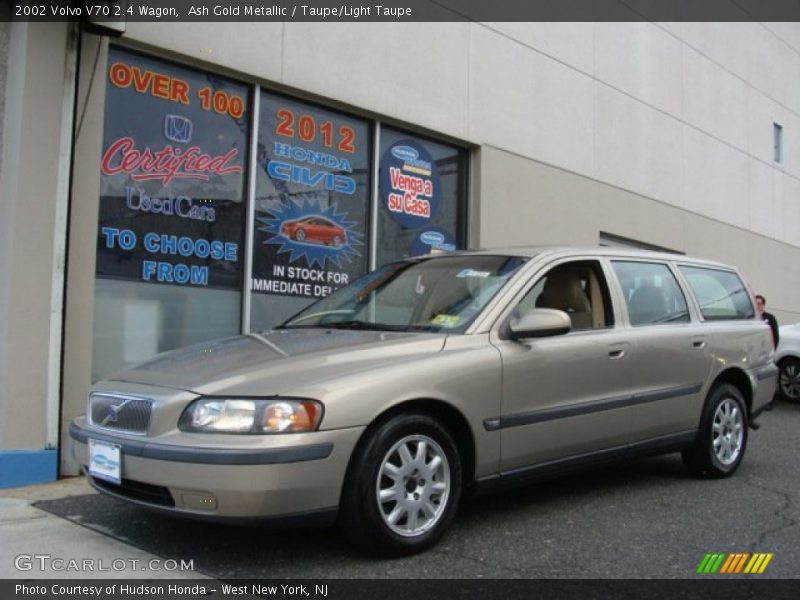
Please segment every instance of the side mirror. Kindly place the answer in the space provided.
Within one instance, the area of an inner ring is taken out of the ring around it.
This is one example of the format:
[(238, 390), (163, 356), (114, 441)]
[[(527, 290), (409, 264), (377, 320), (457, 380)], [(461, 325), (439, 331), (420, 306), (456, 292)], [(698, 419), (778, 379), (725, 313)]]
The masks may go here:
[(565, 311), (543, 308), (537, 308), (529, 311), (522, 316), (511, 320), (508, 329), (508, 339), (517, 340), (527, 338), (546, 337), (567, 334), (571, 328), (571, 319)]

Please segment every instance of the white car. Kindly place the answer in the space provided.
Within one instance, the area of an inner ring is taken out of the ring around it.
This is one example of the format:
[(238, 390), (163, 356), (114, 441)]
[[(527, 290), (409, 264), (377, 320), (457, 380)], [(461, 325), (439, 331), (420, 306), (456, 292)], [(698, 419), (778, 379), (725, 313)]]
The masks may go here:
[(777, 349), (775, 361), (779, 368), (779, 393), (785, 399), (795, 401), (800, 400), (800, 323), (780, 327), (780, 342)]

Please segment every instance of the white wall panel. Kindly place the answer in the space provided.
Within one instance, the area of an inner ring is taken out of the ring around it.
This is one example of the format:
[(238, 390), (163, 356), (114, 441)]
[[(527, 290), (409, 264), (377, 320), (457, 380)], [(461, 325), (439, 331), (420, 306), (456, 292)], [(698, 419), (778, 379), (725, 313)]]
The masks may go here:
[[(796, 179), (782, 177), (780, 190), (778, 198), (778, 216), (784, 228), (783, 235), (779, 238), (795, 246), (800, 247), (800, 181)], [(800, 265), (800, 260), (795, 256), (794, 261)], [(800, 304), (797, 309), (800, 311)], [(796, 281), (800, 282), (800, 278)]]
[(788, 47), (794, 49), (800, 56), (800, 23), (796, 22), (767, 22), (760, 24), (765, 28), (781, 39)]
[(682, 123), (646, 105), (601, 84), (596, 84), (595, 176), (602, 181), (644, 194), (679, 207), (682, 203), (683, 162), (681, 157), (683, 149)]
[(785, 104), (797, 101), (788, 98), (787, 93), (786, 78), (792, 75), (784, 70), (786, 66), (781, 59), (788, 50), (783, 42), (764, 27), (754, 26), (751, 35), (747, 38), (748, 54), (748, 68), (746, 79), (753, 87), (762, 92), (768, 97), (778, 102)]
[(682, 114), (683, 88), (681, 44), (666, 32), (650, 23), (597, 23), (595, 30), (595, 74), (598, 79), (670, 114), (680, 118)]
[(251, 76), (276, 81), (280, 81), (283, 59), (282, 45), (284, 24), (264, 22), (238, 22), (233, 26), (225, 26), (221, 23), (206, 22), (172, 23), (138, 22), (128, 21), (124, 38), (160, 47), (167, 47), (171, 51), (185, 55), (190, 58), (223, 66)]
[(696, 57), (703, 57), (743, 80), (747, 81), (750, 51), (748, 40), (758, 33), (754, 24), (745, 22), (739, 23), (704, 23), (700, 22), (680, 23), (663, 23), (656, 26), (673, 34), (683, 47), (685, 56), (690, 50)]
[(594, 46), (590, 43), (594, 36), (595, 28), (603, 24), (588, 22), (565, 23), (521, 22), (511, 22), (509, 23), (490, 23), (481, 25), (499, 32), (568, 65), (588, 74), (593, 74), (595, 67), (595, 57)]
[(748, 195), (749, 227), (753, 232), (770, 237), (782, 237), (785, 230), (782, 224), (778, 210), (778, 195), (775, 187), (781, 177), (776, 177), (775, 169), (758, 161), (751, 161), (749, 163), (749, 191)]
[(462, 23), (412, 23), (406, 24), (384, 23), (295, 23), (285, 29), (283, 83), (458, 137), (465, 137), (467, 132), (468, 66), (470, 25)]
[(684, 118), (686, 122), (742, 150), (747, 149), (747, 109), (748, 87), (739, 79), (708, 59), (685, 47), (683, 54), (683, 96)]
[(745, 228), (749, 226), (748, 195), (748, 158), (740, 152), (731, 148), (708, 136), (689, 127), (684, 127), (684, 149), (682, 153), (684, 164), (684, 206), (689, 210), (722, 222)]
[(470, 124), (469, 139), (480, 144), (491, 144), (544, 162), (558, 165), (563, 168), (589, 174), (593, 172), (592, 140), (594, 133), (593, 104), (593, 79), (479, 25), (474, 25), (471, 45), (470, 102)]

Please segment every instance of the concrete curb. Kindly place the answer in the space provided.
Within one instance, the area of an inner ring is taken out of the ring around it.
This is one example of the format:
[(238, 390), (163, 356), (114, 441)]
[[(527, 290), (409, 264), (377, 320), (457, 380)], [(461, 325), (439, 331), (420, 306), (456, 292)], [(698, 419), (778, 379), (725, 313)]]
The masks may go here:
[(0, 579), (119, 579), (123, 578), (172, 579), (206, 579), (206, 576), (190, 568), (184, 569), (180, 559), (176, 561), (153, 555), (96, 530), (59, 517), (33, 506), (34, 502), (95, 493), (83, 477), (63, 479), (53, 483), (0, 490)]

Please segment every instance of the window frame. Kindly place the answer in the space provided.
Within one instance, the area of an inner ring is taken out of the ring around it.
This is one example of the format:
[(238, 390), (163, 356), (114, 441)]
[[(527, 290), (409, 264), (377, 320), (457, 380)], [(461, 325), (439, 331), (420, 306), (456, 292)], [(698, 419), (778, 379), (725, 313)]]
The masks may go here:
[[(609, 257), (610, 269), (613, 273), (619, 291), (621, 307), (624, 306), (628, 325), (633, 328), (660, 326), (666, 325), (671, 326), (684, 326), (694, 321), (691, 304), (692, 299), (691, 290), (687, 290), (679, 273), (672, 262), (665, 261), (619, 257)], [(683, 299), (686, 312), (686, 319), (678, 321), (670, 321), (643, 323), (634, 324), (631, 319), (631, 312), (625, 288), (613, 264), (615, 263), (652, 265), (663, 266), (671, 276)]]
[(567, 264), (581, 264), (593, 270), (597, 278), (604, 304), (604, 314), (606, 323), (605, 327), (572, 329), (565, 335), (580, 335), (601, 333), (614, 330), (619, 322), (619, 314), (615, 307), (616, 302), (615, 298), (616, 294), (610, 283), (609, 267), (603, 257), (595, 256), (573, 256), (545, 264), (528, 276), (526, 282), (522, 287), (507, 304), (503, 312), (495, 322), (495, 327), (499, 327), (498, 331), (502, 331), (514, 316), (518, 307), (521, 303), (545, 277), (555, 269)]
[[(684, 285), (685, 290), (689, 293), (696, 310), (697, 318), (702, 322), (745, 321), (747, 321), (755, 318), (757, 313), (750, 289), (743, 277), (736, 269), (726, 268), (720, 265), (705, 265), (680, 262), (676, 264), (676, 269)], [(746, 293), (752, 314), (748, 316), (708, 316), (704, 314), (702, 305), (688, 276), (683, 270), (687, 268), (692, 269), (699, 269), (712, 272), (724, 273), (732, 275), (736, 278), (741, 285), (743, 291)]]
[(785, 164), (784, 143), (784, 129), (783, 124), (777, 121), (773, 121), (773, 163), (781, 166)]

